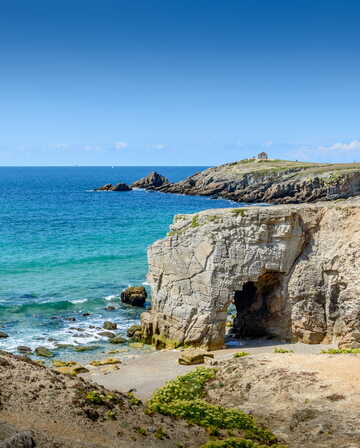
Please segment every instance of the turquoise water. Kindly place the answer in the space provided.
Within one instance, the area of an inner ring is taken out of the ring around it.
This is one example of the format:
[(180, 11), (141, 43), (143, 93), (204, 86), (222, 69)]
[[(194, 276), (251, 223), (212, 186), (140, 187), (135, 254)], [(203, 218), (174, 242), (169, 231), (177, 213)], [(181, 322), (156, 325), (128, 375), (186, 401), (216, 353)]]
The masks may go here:
[[(109, 182), (114, 183), (121, 181), (130, 183), (149, 173), (154, 168), (144, 167), (1, 167), (0, 175), (0, 329), (10, 335), (9, 339), (0, 339), (0, 348), (16, 352), (17, 345), (26, 345), (33, 348), (40, 345), (55, 349), (59, 355), (66, 357), (62, 350), (56, 349), (56, 343), (71, 344), (98, 344), (100, 350), (105, 350), (107, 342), (97, 336), (98, 329), (91, 327), (101, 327), (105, 319), (117, 322), (120, 334), (126, 334), (126, 328), (138, 320), (142, 310), (122, 305), (119, 300), (120, 291), (130, 285), (146, 284), (147, 263), (146, 250), (148, 245), (165, 235), (174, 215), (178, 213), (192, 213), (209, 208), (230, 207), (235, 205), (229, 201), (149, 192), (138, 190), (127, 192), (93, 192), (94, 188)], [(153, 167), (174, 182), (203, 169), (198, 167)], [(107, 305), (117, 306), (117, 311), (105, 311)], [(67, 318), (76, 318), (75, 322), (68, 321)], [(90, 317), (81, 315), (90, 312)]]

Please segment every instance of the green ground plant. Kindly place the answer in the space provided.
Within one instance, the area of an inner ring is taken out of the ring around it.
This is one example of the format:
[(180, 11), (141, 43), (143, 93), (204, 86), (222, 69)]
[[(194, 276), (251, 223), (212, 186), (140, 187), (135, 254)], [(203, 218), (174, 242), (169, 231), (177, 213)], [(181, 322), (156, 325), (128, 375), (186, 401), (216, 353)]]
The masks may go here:
[(348, 349), (334, 349), (322, 350), (321, 353), (324, 354), (360, 354), (360, 348), (350, 348)]
[[(244, 435), (244, 439), (238, 439), (239, 441), (248, 439), (254, 444), (247, 447), (256, 448), (261, 447), (260, 443), (267, 447), (276, 447), (276, 437), (269, 431), (258, 426), (255, 421), (254, 417), (238, 409), (232, 409), (209, 403), (205, 401), (205, 386), (208, 381), (215, 379), (216, 375), (216, 370), (212, 368), (200, 367), (185, 375), (178, 377), (174, 380), (170, 381), (162, 388), (155, 392), (148, 404), (147, 412), (152, 413), (157, 412), (161, 414), (175, 417), (183, 419), (192, 424), (196, 424), (205, 428), (213, 434), (219, 433), (220, 429), (232, 429)], [(245, 447), (248, 445), (233, 445), (236, 447)], [(226, 447), (230, 445), (218, 445)]]
[(278, 348), (274, 348), (274, 353), (283, 353), (281, 354), (288, 353), (295, 353), (293, 352), (295, 351), (286, 349)]
[(244, 357), (250, 355), (250, 353), (246, 352), (238, 352), (234, 354), (233, 357), (235, 358), (239, 358)]

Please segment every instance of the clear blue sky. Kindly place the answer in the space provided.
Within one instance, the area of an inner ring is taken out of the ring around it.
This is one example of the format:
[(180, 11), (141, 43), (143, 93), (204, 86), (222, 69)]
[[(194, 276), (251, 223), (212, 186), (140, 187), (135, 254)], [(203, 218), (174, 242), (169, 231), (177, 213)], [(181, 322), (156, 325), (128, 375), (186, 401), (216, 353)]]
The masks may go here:
[(265, 149), (274, 157), (322, 161), (360, 161), (360, 0), (50, 0), (0, 0), (0, 165), (53, 165), (72, 164), (95, 165), (209, 165), (245, 158)]

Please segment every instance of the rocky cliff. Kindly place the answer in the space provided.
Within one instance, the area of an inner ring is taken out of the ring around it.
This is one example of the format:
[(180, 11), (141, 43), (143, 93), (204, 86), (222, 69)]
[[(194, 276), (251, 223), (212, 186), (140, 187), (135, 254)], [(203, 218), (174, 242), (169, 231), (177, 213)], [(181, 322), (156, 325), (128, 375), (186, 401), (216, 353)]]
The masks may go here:
[(298, 203), (305, 202), (312, 202), (320, 200), (331, 200), (355, 196), (360, 194), (360, 163), (346, 164), (327, 164), (296, 162), (277, 160), (259, 160), (247, 159), (204, 170), (195, 174), (182, 181), (175, 183), (168, 183), (156, 188), (150, 187), (161, 192), (220, 197), (240, 202)]
[(154, 243), (149, 249), (149, 280), (153, 294), (152, 310), (142, 315), (143, 338), (159, 347), (186, 345), (196, 345), (214, 349), (223, 346), (227, 311), (231, 303), (235, 304), (237, 313), (234, 323), (234, 332), (241, 337), (276, 336), (284, 339), (309, 343), (334, 342), (343, 347), (360, 347), (360, 199), (342, 201), (268, 207), (253, 207), (207, 211), (192, 215), (176, 215), (167, 238)]

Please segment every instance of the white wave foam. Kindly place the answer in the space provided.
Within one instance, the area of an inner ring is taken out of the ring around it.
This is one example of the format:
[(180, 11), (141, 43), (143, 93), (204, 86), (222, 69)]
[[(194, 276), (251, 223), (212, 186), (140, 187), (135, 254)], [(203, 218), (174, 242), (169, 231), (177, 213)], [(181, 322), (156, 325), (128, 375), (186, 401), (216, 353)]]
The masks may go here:
[(142, 282), (142, 285), (146, 286), (150, 286), (150, 285), (147, 281), (143, 281), (145, 282)]
[(75, 304), (84, 303), (88, 301), (88, 299), (84, 298), (86, 299), (78, 299), (70, 301), (71, 303)]
[(108, 295), (110, 296), (106, 296), (104, 299), (104, 300), (109, 301), (111, 301), (119, 297), (116, 295)]

